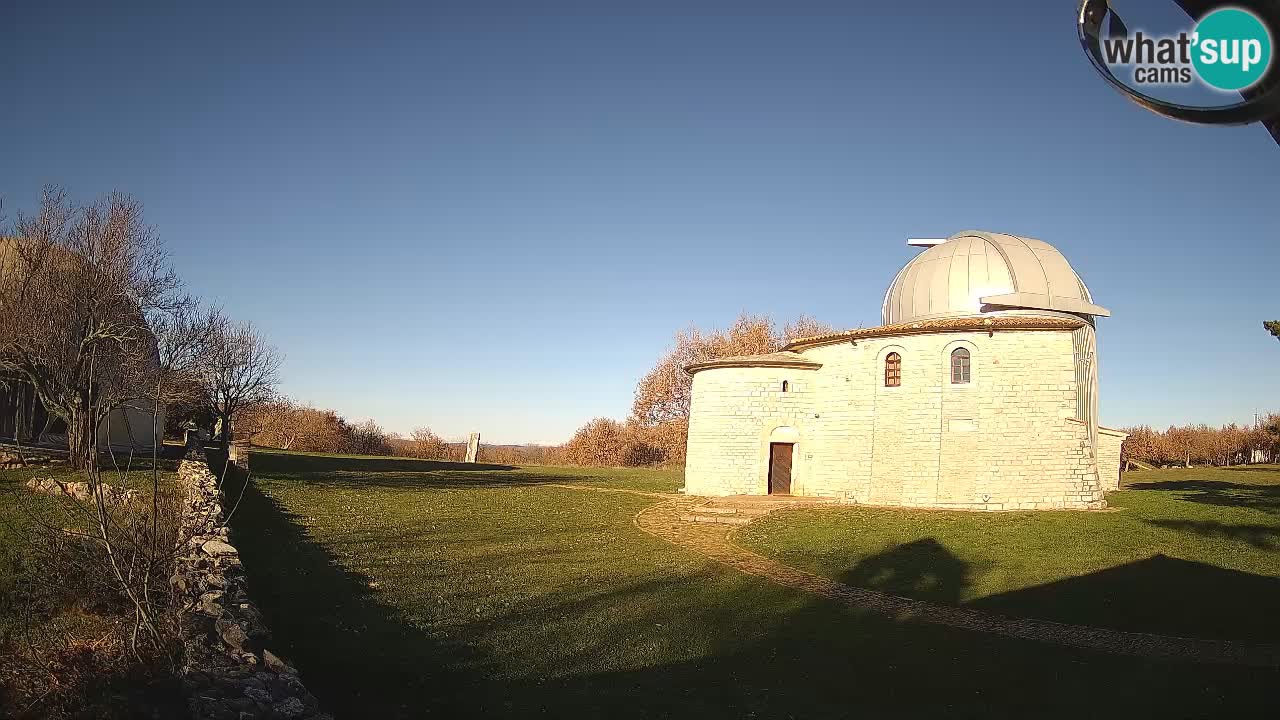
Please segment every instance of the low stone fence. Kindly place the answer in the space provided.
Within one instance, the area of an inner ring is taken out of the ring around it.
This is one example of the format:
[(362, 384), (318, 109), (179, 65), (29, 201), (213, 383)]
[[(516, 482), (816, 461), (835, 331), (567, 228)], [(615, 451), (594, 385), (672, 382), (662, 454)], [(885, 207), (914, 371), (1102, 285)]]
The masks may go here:
[(187, 496), (183, 510), (183, 536), (191, 538), (184, 553), (180, 556), (170, 582), (182, 605), (181, 625), (185, 656), (183, 679), (194, 720), (246, 720), (286, 718), (302, 720), (332, 720), (303, 685), (297, 671), (265, 647), (269, 634), (258, 609), (247, 597), (245, 578), (237, 549), (230, 543), (217, 481), (204, 458), (190, 455), (179, 465), (178, 478)]
[[(95, 498), (92, 488), (88, 482), (73, 481), (63, 481), (53, 478), (32, 478), (24, 485), (31, 491), (40, 494), (58, 496), (66, 496), (81, 502), (93, 502)], [(117, 488), (103, 482), (99, 487), (107, 504), (114, 505), (128, 505), (137, 495), (136, 491)]]

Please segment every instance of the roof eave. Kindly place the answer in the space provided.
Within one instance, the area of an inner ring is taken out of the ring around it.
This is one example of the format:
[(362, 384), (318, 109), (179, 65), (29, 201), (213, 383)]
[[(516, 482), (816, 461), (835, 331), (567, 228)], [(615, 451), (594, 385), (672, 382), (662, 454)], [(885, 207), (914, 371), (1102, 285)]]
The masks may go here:
[(1075, 318), (1011, 315), (971, 316), (921, 320), (869, 328), (863, 328), (825, 335), (793, 340), (782, 349), (792, 352), (821, 346), (874, 338), (958, 332), (1033, 331), (1067, 331), (1076, 329), (1086, 324), (1084, 320)]
[(809, 370), (815, 370), (821, 367), (821, 363), (799, 359), (793, 360), (762, 359), (758, 360), (744, 359), (729, 359), (725, 360), (714, 360), (691, 364), (683, 368), (685, 372), (691, 375), (703, 370), (725, 368), (785, 368)]

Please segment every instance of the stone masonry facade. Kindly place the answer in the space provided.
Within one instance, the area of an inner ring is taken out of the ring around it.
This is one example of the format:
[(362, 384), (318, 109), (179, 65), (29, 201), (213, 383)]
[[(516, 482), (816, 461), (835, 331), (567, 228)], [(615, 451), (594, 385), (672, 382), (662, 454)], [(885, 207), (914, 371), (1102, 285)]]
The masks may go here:
[(1120, 431), (1107, 428), (1101, 428), (1099, 433), (1098, 462), (1101, 482), (1105, 491), (1117, 490), (1119, 488), (1123, 443), (1128, 435)]
[[(820, 345), (797, 351), (821, 367), (712, 367), (694, 373), (686, 469), (686, 492), (697, 495), (765, 494), (768, 490), (769, 442), (794, 442), (792, 494), (833, 497), (852, 503), (984, 510), (1105, 508), (1104, 491), (1116, 487), (1122, 433), (1102, 430), (1096, 452), (1090, 447), (1088, 425), (1076, 418), (1078, 385), (1071, 329), (945, 332), (876, 337)], [(971, 382), (951, 384), (950, 360), (953, 349), (965, 347), (971, 356)], [(901, 386), (885, 387), (884, 358), (894, 351), (901, 357)]]

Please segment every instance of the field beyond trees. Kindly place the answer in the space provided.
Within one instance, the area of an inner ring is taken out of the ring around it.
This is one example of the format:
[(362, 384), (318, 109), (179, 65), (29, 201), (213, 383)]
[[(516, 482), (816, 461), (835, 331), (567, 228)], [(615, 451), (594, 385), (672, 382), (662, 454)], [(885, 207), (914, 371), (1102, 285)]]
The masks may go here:
[[(299, 667), (308, 685), (338, 717), (505, 716), (735, 717), (894, 716), (1267, 716), (1280, 709), (1277, 669), (1141, 660), (883, 618), (739, 573), (640, 532), (632, 518), (680, 485), (679, 472), (455, 464), (392, 458), (256, 453), (252, 460), (255, 476), (232, 523), (250, 581), (280, 650)], [(745, 528), (736, 542), (800, 567), (866, 587), (1000, 612), (1094, 625), (1267, 644), (1280, 640), (1274, 609), (1280, 599), (1280, 467), (1130, 473), (1123, 491), (1109, 495), (1114, 512), (985, 514), (855, 508), (784, 512)], [(590, 487), (642, 492), (589, 492)]]

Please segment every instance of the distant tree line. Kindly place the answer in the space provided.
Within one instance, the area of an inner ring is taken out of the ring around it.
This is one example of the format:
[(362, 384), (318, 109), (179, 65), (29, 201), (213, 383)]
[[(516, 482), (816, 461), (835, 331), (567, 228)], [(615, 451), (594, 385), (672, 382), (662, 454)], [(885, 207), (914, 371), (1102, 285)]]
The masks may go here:
[[(412, 431), (407, 437), (385, 429), (372, 419), (351, 421), (330, 409), (320, 409), (284, 398), (275, 399), (246, 408), (236, 425), (236, 435), (258, 446), (303, 452), (409, 457), (445, 461), (462, 462), (466, 453), (466, 443), (446, 441), (428, 427), (420, 427)], [(505, 464), (559, 464), (563, 462), (556, 446), (518, 446), (482, 445), (479, 460), (486, 463)]]
[(1216, 427), (1203, 424), (1198, 425), (1172, 426), (1161, 432), (1148, 426), (1126, 428), (1129, 435), (1123, 446), (1124, 458), (1160, 467), (1188, 467), (1198, 465), (1229, 466), (1254, 462), (1256, 458), (1267, 462), (1274, 461), (1280, 448), (1280, 414), (1272, 413), (1248, 427), (1232, 424)]

